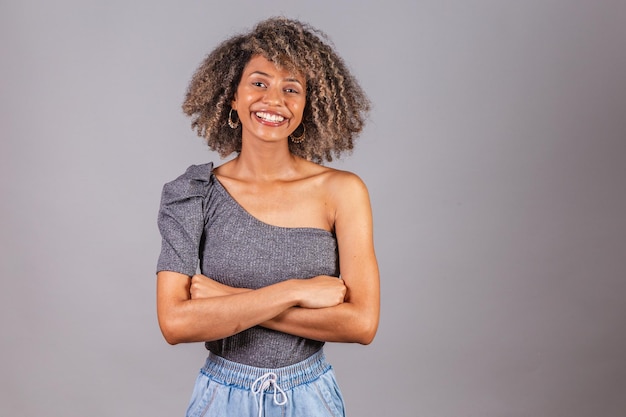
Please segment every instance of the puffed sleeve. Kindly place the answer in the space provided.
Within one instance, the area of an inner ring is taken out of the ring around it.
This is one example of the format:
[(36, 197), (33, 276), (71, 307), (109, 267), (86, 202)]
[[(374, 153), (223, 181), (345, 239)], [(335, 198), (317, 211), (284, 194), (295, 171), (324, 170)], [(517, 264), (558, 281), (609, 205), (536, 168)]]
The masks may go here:
[(210, 163), (190, 166), (185, 173), (173, 181), (165, 184), (163, 188), (160, 207), (158, 215), (158, 225), (162, 238), (162, 245), (157, 264), (157, 272), (166, 270), (193, 276), (196, 272), (199, 260), (199, 248), (205, 224), (204, 214), (205, 200), (210, 188), (210, 178), (213, 165)]

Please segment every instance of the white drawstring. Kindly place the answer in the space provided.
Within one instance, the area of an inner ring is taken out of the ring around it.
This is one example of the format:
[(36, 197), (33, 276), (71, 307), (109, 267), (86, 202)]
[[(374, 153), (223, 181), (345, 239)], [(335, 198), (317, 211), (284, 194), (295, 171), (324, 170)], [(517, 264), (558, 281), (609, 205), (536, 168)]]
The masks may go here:
[[(263, 413), (264, 391), (269, 388), (273, 387), (273, 400), (276, 405), (283, 405), (287, 403), (287, 398), (285, 392), (280, 387), (277, 382), (277, 375), (272, 372), (268, 372), (255, 380), (251, 387), (252, 392), (256, 395), (259, 394), (259, 417), (262, 417)], [(282, 399), (278, 402), (278, 395), (280, 395)]]

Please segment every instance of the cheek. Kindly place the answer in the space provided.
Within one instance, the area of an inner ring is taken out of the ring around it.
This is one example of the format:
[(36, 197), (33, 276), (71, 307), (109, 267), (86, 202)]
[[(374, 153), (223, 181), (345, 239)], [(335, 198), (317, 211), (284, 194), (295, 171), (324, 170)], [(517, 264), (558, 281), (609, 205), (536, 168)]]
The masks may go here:
[(294, 113), (301, 117), (303, 116), (304, 110), (306, 106), (306, 100), (304, 100), (294, 103), (294, 107), (293, 108)]
[(238, 107), (243, 109), (247, 104), (253, 101), (253, 94), (249, 91), (246, 90), (246, 88), (240, 87), (236, 92), (233, 100), (231, 104), (235, 109)]

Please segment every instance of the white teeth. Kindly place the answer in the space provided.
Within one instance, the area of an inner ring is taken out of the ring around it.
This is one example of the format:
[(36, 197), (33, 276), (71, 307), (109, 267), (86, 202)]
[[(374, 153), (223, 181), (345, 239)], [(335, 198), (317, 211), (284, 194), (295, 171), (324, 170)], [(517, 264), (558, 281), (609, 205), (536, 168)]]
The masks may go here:
[(266, 121), (273, 122), (282, 122), (285, 118), (279, 115), (276, 115), (264, 112), (255, 112), (256, 116)]

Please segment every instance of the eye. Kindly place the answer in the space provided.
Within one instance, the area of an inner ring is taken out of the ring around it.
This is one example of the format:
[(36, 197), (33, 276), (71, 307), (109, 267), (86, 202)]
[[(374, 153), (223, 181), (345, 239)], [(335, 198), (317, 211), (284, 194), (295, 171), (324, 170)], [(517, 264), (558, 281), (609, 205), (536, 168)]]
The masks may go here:
[(266, 87), (264, 83), (260, 81), (253, 81), (252, 84), (253, 86), (261, 88), (265, 88)]
[(299, 89), (297, 89), (292, 87), (288, 87), (284, 89), (285, 92), (291, 94), (299, 94)]

